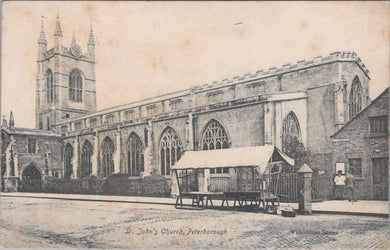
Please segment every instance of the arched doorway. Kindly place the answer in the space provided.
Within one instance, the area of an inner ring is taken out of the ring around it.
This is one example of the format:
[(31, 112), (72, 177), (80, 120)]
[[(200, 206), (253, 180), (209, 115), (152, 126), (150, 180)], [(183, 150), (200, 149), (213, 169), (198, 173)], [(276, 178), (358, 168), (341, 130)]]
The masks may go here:
[(30, 165), (24, 168), (22, 175), (22, 183), (21, 188), (22, 192), (42, 192), (42, 178), (41, 173), (38, 169), (37, 167), (32, 164), (30, 164)]

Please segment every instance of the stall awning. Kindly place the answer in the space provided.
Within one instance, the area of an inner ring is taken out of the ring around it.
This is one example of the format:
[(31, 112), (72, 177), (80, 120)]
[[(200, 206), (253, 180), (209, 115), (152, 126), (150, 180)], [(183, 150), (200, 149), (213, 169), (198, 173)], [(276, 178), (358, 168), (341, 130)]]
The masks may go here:
[(176, 170), (193, 169), (202, 169), (222, 167), (231, 167), (235, 168), (244, 167), (248, 167), (259, 168), (260, 172), (263, 174), (268, 164), (275, 152), (283, 161), (292, 166), (294, 165), (294, 160), (286, 155), (273, 145), (269, 145), (267, 146), (237, 148), (233, 148), (216, 150), (200, 151), (191, 151), (185, 152), (181, 159), (171, 168)]

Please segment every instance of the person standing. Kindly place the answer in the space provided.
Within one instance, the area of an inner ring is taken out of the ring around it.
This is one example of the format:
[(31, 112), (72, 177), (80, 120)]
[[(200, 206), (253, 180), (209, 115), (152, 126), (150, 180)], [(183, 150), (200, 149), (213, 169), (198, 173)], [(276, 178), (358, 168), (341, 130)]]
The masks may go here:
[(348, 196), (348, 200), (353, 202), (357, 202), (357, 200), (355, 196), (355, 192), (356, 182), (351, 170), (349, 170), (347, 176), (345, 178), (345, 185)]
[(345, 176), (343, 175), (341, 170), (338, 170), (338, 172), (334, 179), (335, 189), (335, 198), (338, 199), (342, 200), (344, 199), (345, 185)]

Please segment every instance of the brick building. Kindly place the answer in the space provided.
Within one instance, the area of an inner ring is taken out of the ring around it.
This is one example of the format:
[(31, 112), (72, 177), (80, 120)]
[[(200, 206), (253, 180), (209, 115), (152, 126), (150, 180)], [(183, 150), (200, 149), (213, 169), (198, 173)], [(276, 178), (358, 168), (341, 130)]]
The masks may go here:
[[(294, 146), (291, 142), (297, 141), (302, 143), (312, 156), (310, 166), (315, 170), (330, 176), (333, 172), (332, 163), (332, 141), (329, 137), (369, 104), (369, 71), (355, 52), (335, 52), (325, 57), (319, 56), (307, 61), (299, 61), (295, 64), (288, 63), (279, 68), (274, 67), (208, 84), (197, 86), (181, 91), (102, 110), (96, 112), (96, 92), (94, 47), (95, 43), (92, 28), (87, 46), (87, 53), (83, 54), (74, 35), (69, 48), (63, 46), (61, 25), (58, 17), (54, 36), (54, 48), (48, 50), (43, 24), (40, 32), (37, 67), (36, 128), (37, 133), (51, 130), (55, 139), (60, 133), (61, 139), (59, 143), (61, 151), (52, 162), (52, 166), (58, 170), (58, 178), (73, 179), (87, 178), (93, 176), (104, 179), (116, 172), (127, 174), (132, 178), (141, 178), (154, 173), (169, 179), (171, 166), (179, 159), (183, 151), (192, 150), (210, 150), (224, 148), (267, 145), (272, 144), (286, 152)], [(218, 168), (210, 177), (228, 176), (230, 174)]]
[(332, 136), (333, 152), (333, 166), (337, 167), (343, 171), (352, 170), (354, 176), (357, 180), (357, 192), (360, 199), (388, 199), (389, 177), (388, 169), (389, 161), (388, 157), (389, 153), (389, 135), (388, 130), (389, 98), (389, 87), (374, 100), (361, 112), (354, 117), (344, 126)]

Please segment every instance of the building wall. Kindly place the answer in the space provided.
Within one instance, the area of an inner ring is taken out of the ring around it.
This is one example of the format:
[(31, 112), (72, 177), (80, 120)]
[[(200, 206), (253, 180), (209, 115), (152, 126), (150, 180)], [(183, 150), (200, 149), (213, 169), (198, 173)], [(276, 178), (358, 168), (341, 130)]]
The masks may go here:
[(358, 199), (373, 199), (374, 198), (372, 167), (372, 158), (388, 157), (388, 151), (389, 139), (388, 134), (370, 134), (369, 117), (384, 115), (388, 116), (389, 112), (389, 103), (388, 90), (386, 90), (365, 110), (356, 116), (356, 117), (334, 136), (332, 141), (333, 151), (332, 164), (334, 172), (336, 171), (335, 167), (337, 163), (344, 163), (347, 171), (349, 168), (349, 159), (354, 158), (358, 158), (362, 159), (362, 176), (357, 178), (357, 192), (359, 195)]
[[(62, 154), (61, 150), (62, 144), (61, 136), (51, 136), (43, 135), (37, 131), (34, 133), (26, 133), (19, 131), (12, 131), (8, 130), (4, 133), (9, 137), (10, 143), (4, 153), (7, 159), (12, 153), (14, 160), (14, 164), (13, 168), (15, 169), (14, 173), (6, 173), (6, 177), (13, 177), (13, 176), (22, 178), (24, 169), (32, 165), (39, 170), (43, 178), (49, 176), (61, 177), (62, 170), (61, 169), (61, 158)], [(35, 151), (28, 152), (28, 140), (30, 139), (36, 140), (35, 147)], [(4, 165), (6, 168), (10, 163), (6, 161)]]
[[(247, 74), (242, 77), (237, 76), (230, 80), (225, 79), (221, 82), (214, 82), (210, 85), (197, 86), (188, 90), (104, 110), (74, 118), (62, 120), (56, 124), (55, 129), (65, 134), (65, 143), (82, 140), (83, 134), (97, 134), (98, 147), (96, 157), (98, 173), (101, 169), (100, 155), (101, 143), (106, 136), (110, 136), (119, 151), (116, 156), (117, 171), (126, 172), (127, 161), (126, 150), (128, 136), (132, 131), (137, 134), (145, 146), (144, 130), (150, 131), (150, 142), (145, 151), (145, 171), (159, 170), (160, 160), (159, 150), (161, 134), (168, 127), (174, 129), (181, 141), (184, 150), (199, 150), (201, 137), (206, 124), (213, 118), (223, 125), (229, 136), (231, 147), (237, 147), (273, 144), (281, 148), (282, 141), (283, 123), (289, 112), (293, 112), (298, 118), (302, 142), (313, 155), (311, 165), (316, 170), (324, 170), (328, 175), (331, 171), (332, 146), (330, 137), (339, 125), (345, 123), (348, 115), (344, 118), (337, 117), (336, 112), (340, 105), (342, 110), (348, 111), (348, 97), (353, 79), (358, 76), (364, 91), (364, 96), (368, 96), (369, 73), (355, 53), (342, 53), (336, 52), (327, 57), (317, 57), (309, 61), (301, 61), (294, 65), (287, 64), (280, 68), (271, 68), (267, 71), (259, 71), (254, 74)], [(336, 89), (338, 85), (343, 85), (342, 101), (338, 104)], [(193, 130), (190, 135), (186, 131), (190, 122)], [(68, 62), (68, 69), (72, 68), (72, 62)], [(362, 105), (367, 105), (367, 97)]]
[[(265, 106), (270, 106), (275, 107), (275, 114), (272, 119), (277, 125), (277, 131), (275, 127), (275, 135), (272, 140), (279, 140), (268, 142), (271, 144), (281, 144), (281, 129), (283, 120), (291, 110), (295, 112), (299, 120), (303, 138), (306, 140), (306, 123), (305, 119), (306, 109), (306, 101), (304, 93), (300, 93), (298, 98), (290, 95), (288, 100), (279, 100), (280, 96), (276, 96), (274, 101), (270, 96), (270, 101), (264, 102), (263, 101), (250, 104), (238, 105), (234, 107), (228, 107), (216, 108), (211, 105), (197, 112), (188, 112), (184, 114), (174, 112), (171, 116), (154, 117), (135, 124), (114, 124), (92, 129), (86, 129), (69, 133), (63, 140), (63, 150), (65, 150), (66, 144), (70, 143), (74, 149), (79, 151), (77, 156), (75, 152), (73, 157), (77, 157), (77, 168), (81, 168), (80, 155), (82, 142), (88, 140), (92, 143), (94, 136), (98, 144), (96, 157), (97, 165), (97, 175), (101, 176), (100, 172), (102, 168), (101, 157), (102, 143), (105, 137), (109, 137), (114, 143), (115, 147), (115, 151), (119, 150), (119, 160), (114, 163), (120, 165), (115, 167), (121, 173), (127, 173), (127, 142), (131, 133), (136, 133), (140, 139), (144, 147), (145, 167), (145, 175), (149, 174), (154, 171), (161, 174), (160, 167), (160, 144), (162, 135), (168, 127), (173, 129), (176, 133), (181, 143), (183, 150), (200, 150), (202, 135), (207, 124), (211, 120), (217, 120), (224, 128), (229, 137), (230, 147), (237, 147), (260, 146), (265, 144), (264, 127)], [(150, 134), (147, 148), (145, 140), (145, 129)], [(188, 124), (192, 124), (192, 131)]]

